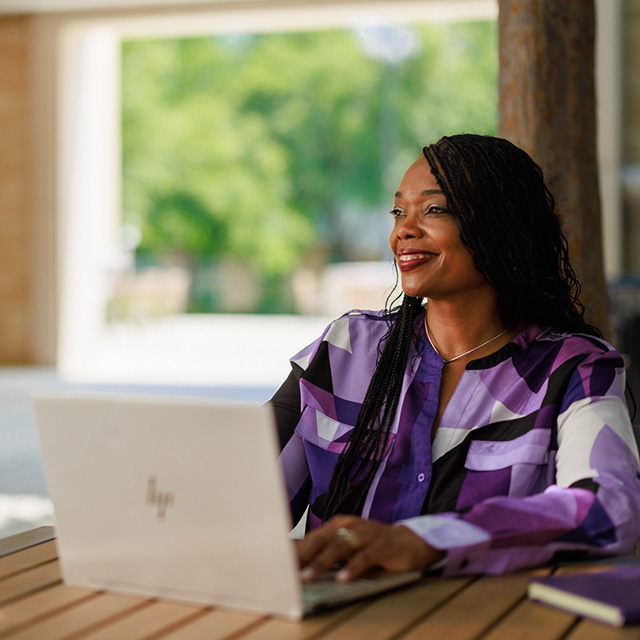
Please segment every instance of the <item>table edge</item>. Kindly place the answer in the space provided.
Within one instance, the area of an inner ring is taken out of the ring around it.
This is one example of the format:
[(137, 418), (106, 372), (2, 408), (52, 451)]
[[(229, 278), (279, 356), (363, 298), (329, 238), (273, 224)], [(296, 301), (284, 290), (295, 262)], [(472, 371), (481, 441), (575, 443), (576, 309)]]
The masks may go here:
[(11, 554), (54, 539), (55, 537), (55, 527), (47, 525), (9, 536), (0, 540), (0, 557), (6, 556)]

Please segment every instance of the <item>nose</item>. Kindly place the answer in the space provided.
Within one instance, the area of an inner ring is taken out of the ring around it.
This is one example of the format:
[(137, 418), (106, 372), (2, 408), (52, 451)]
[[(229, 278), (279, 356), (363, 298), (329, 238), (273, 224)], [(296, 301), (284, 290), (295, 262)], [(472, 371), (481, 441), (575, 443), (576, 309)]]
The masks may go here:
[(409, 214), (401, 218), (397, 219), (394, 228), (394, 234), (400, 239), (415, 238), (422, 235), (422, 230), (417, 221), (416, 215)]

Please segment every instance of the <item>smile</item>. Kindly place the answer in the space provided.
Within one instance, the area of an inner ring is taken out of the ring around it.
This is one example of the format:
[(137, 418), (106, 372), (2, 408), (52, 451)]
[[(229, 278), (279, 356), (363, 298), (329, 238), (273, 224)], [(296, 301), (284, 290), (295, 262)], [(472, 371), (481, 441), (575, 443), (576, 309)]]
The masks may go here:
[(434, 253), (410, 253), (406, 254), (402, 254), (397, 257), (398, 268), (402, 271), (407, 271), (412, 269), (432, 260), (436, 257)]

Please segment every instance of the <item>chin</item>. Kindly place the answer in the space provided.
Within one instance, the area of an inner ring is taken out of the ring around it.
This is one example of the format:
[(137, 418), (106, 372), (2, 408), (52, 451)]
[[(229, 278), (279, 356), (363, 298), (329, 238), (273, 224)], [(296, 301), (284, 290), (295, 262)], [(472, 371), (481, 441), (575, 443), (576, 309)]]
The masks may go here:
[(423, 278), (415, 277), (415, 275), (411, 273), (403, 274), (405, 277), (400, 280), (403, 293), (407, 296), (412, 297), (417, 297), (421, 298), (426, 297), (426, 289), (430, 289), (430, 288)]
[(423, 298), (428, 297), (420, 289), (412, 287), (404, 287), (403, 285), (402, 290), (406, 296), (411, 297)]

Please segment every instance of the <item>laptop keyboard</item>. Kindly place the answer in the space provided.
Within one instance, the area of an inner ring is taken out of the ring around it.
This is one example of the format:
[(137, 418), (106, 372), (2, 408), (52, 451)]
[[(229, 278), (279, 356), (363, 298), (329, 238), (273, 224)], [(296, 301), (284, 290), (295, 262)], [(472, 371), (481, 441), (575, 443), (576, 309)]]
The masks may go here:
[(373, 578), (362, 578), (347, 582), (335, 582), (335, 573), (330, 572), (321, 576), (315, 581), (303, 584), (303, 597), (305, 610), (311, 611), (344, 604), (377, 594), (416, 580), (416, 577), (410, 578), (408, 574), (387, 575)]

